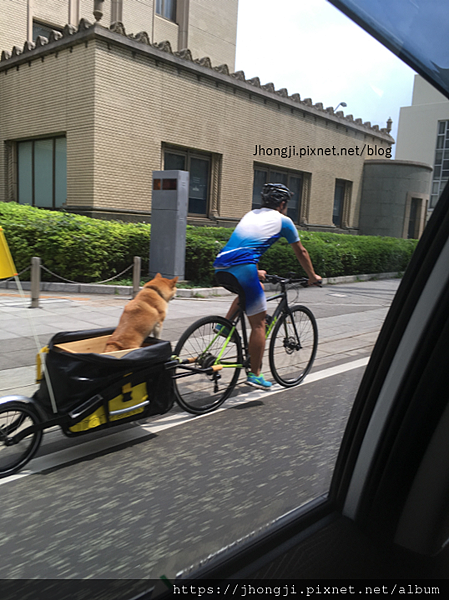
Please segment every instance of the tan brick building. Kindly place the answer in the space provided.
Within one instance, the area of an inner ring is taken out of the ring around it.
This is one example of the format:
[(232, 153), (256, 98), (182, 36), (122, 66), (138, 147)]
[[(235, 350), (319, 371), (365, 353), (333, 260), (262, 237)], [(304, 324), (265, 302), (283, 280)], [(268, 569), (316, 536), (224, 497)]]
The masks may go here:
[[(234, 73), (237, 1), (202, 0), (178, 1), (173, 21), (155, 12), (166, 9), (170, 3), (146, 1), (104, 2), (101, 22), (93, 24), (83, 19), (93, 2), (33, 1), (40, 27), (60, 25), (43, 11), (43, 6), (58, 8), (62, 17), (62, 7), (82, 19), (77, 27), (66, 25), (59, 32), (19, 45), (19, 32), (2, 54), (0, 65), (0, 200), (57, 208), (64, 205), (68, 210), (99, 217), (150, 221), (152, 170), (181, 168), (190, 171), (189, 219), (193, 223), (231, 224), (259, 202), (259, 191), (266, 181), (283, 181), (296, 193), (288, 213), (301, 227), (357, 231), (364, 161), (368, 158), (389, 158), (393, 141), (388, 131), (334, 111), (284, 90), (274, 90), (272, 84), (261, 85), (259, 79), (246, 80), (242, 72)], [(5, 29), (2, 24), (0, 40), (4, 50)], [(109, 26), (110, 18), (124, 19)], [(186, 39), (190, 50), (182, 48)]]

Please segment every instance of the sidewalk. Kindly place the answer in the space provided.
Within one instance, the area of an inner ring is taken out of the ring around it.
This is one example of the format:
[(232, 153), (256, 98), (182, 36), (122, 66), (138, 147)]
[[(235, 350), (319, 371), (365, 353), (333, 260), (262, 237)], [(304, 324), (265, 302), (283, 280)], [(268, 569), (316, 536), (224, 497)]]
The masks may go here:
[[(17, 291), (0, 289), (0, 396), (12, 394), (32, 395), (35, 390), (35, 358), (38, 348), (46, 345), (56, 332), (84, 330), (116, 326), (130, 295), (70, 294), (42, 292), (39, 308), (29, 309), (30, 300), (21, 298)], [(338, 294), (339, 286), (325, 286), (321, 288), (309, 288), (301, 297), (301, 302), (308, 305), (317, 316), (319, 335), (319, 347), (314, 370), (369, 355), (384, 319), (394, 292), (400, 280), (385, 280), (375, 282), (345, 284), (349, 292)], [(224, 315), (230, 303), (229, 295), (204, 298), (175, 298), (170, 304), (167, 318), (165, 322), (162, 337), (174, 343), (190, 324), (202, 316), (213, 314)], [(369, 306), (364, 296), (359, 298), (358, 291), (373, 290)], [(38, 336), (36, 342), (33, 332)]]
[[(124, 286), (100, 284), (67, 283), (45, 282), (41, 282), (40, 287), (41, 293), (76, 294), (90, 295), (94, 294), (105, 295), (117, 295), (127, 297), (131, 296), (133, 292), (132, 286)], [(230, 295), (230, 292), (221, 287), (212, 287), (210, 288), (178, 288), (176, 297), (193, 298), (212, 297)], [(350, 276), (346, 276), (323, 278), (323, 285), (369, 281), (375, 279), (391, 279), (397, 277), (399, 273), (383, 273), (381, 274), (373, 274)], [(17, 286), (14, 279), (0, 281), (0, 293), (4, 290), (17, 291)], [(31, 289), (31, 282), (21, 282), (24, 291), (29, 292)], [(272, 284), (265, 283), (265, 289), (268, 291), (275, 288)]]

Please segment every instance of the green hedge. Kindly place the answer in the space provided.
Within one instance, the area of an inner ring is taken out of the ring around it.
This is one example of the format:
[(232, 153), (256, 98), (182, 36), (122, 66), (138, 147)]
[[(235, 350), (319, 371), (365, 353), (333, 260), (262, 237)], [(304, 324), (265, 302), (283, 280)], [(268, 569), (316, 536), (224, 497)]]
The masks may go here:
[[(50, 211), (23, 206), (13, 203), (0, 203), (0, 224), (4, 230), (16, 267), (19, 272), (30, 265), (31, 256), (39, 256), (45, 267), (64, 278), (79, 282), (92, 282), (104, 280), (116, 275), (132, 264), (134, 256), (142, 256), (143, 273), (148, 272), (150, 229), (148, 224), (128, 224), (89, 218), (64, 212)], [(58, 279), (53, 278), (44, 271), (41, 278), (49, 281)], [(24, 278), (29, 278), (29, 272)]]
[[(333, 277), (347, 275), (372, 274), (390, 272), (401, 272), (405, 270), (416, 247), (417, 240), (406, 240), (388, 237), (368, 236), (359, 236), (329, 233), (299, 231), (300, 238), (309, 253), (316, 272), (323, 277)], [(212, 263), (219, 249), (224, 246), (233, 231), (228, 228), (200, 227), (190, 227), (187, 232), (186, 278), (195, 281), (214, 283)], [(283, 276), (293, 272), (305, 275), (288, 243), (282, 238), (264, 254), (259, 264), (261, 269)]]
[[(82, 282), (94, 282), (109, 278), (119, 273), (132, 263), (134, 255), (142, 257), (142, 274), (148, 273), (150, 235), (151, 225), (98, 220), (63, 212), (50, 211), (22, 206), (12, 203), (0, 203), (0, 224), (3, 228), (18, 272), (29, 266), (31, 256), (39, 256), (44, 266), (66, 279)], [(300, 231), (301, 240), (308, 250), (317, 273), (323, 277), (405, 271), (416, 245), (416, 240), (405, 240), (387, 237), (361, 236)], [(212, 264), (218, 252), (225, 244), (233, 231), (228, 228), (187, 226), (186, 279), (196, 284), (211, 285), (214, 281)], [(284, 239), (279, 241), (261, 258), (260, 267), (271, 273), (285, 275), (292, 271), (301, 272), (293, 251)], [(43, 279), (52, 280), (51, 276), (43, 272)]]

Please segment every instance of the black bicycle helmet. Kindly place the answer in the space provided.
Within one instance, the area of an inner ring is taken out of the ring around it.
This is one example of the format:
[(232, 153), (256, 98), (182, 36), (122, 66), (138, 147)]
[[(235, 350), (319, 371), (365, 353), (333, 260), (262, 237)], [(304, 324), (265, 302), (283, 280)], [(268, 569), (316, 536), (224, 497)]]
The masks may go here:
[(262, 201), (262, 207), (270, 208), (275, 209), (279, 207), (283, 201), (288, 202), (293, 195), (293, 194), (285, 185), (278, 183), (268, 183), (264, 185), (261, 193)]

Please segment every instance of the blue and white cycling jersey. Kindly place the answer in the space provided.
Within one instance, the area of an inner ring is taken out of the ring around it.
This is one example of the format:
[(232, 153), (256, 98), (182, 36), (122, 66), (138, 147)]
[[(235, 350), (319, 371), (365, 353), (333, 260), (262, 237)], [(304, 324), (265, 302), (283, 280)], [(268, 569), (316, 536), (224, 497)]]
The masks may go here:
[(244, 264), (257, 264), (260, 258), (269, 248), (274, 243), (281, 237), (285, 237), (290, 244), (299, 241), (297, 229), (290, 218), (273, 209), (261, 208), (247, 213), (240, 221), (227, 244), (218, 255), (213, 265), (215, 269), (227, 269), (233, 266)]

